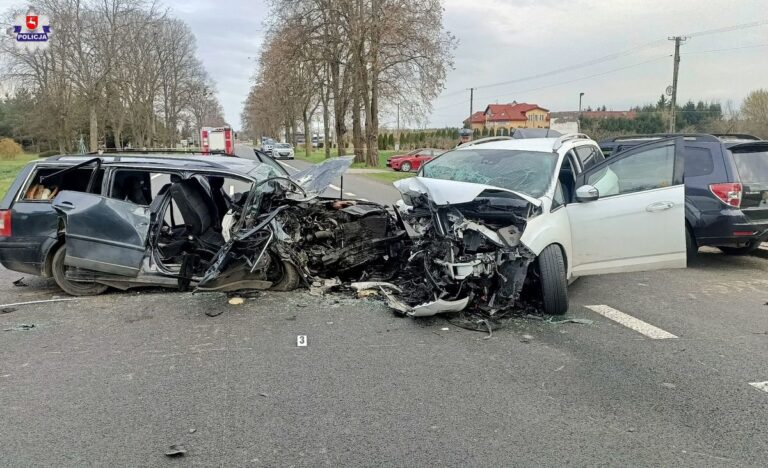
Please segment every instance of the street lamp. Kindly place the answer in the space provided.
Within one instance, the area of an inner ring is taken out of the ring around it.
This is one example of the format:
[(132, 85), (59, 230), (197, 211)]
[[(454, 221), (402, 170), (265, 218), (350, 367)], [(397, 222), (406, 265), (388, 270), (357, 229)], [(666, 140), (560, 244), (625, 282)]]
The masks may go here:
[(580, 126), (581, 122), (582, 102), (582, 97), (583, 97), (585, 93), (580, 91), (579, 96), (579, 109), (577, 121), (577, 128), (579, 132), (581, 131)]

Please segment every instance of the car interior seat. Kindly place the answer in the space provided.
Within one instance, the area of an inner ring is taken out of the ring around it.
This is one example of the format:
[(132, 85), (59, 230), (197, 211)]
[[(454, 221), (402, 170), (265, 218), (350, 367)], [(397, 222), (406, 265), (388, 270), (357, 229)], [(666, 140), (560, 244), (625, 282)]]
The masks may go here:
[(211, 249), (217, 250), (224, 242), (219, 227), (217, 230), (217, 211), (211, 196), (198, 180), (193, 177), (173, 184), (170, 188), (170, 194), (183, 218), (187, 228), (185, 234), (193, 237), (193, 241), (206, 250)]

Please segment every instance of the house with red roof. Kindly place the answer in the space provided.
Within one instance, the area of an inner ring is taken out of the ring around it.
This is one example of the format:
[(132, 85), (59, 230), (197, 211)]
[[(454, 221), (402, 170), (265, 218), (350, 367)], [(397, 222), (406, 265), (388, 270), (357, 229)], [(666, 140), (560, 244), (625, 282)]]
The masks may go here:
[(550, 124), (549, 110), (541, 107), (536, 104), (520, 103), (514, 102), (507, 104), (489, 104), (484, 111), (479, 111), (472, 114), (463, 124), (467, 125), (473, 130), (477, 129), (482, 130), (487, 128), (497, 130), (504, 128), (509, 130), (516, 128), (549, 128)]

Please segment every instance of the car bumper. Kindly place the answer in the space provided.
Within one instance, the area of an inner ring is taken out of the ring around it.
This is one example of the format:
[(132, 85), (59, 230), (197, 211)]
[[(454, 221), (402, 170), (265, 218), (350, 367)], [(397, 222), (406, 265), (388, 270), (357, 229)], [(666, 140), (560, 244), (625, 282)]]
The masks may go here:
[(719, 216), (709, 219), (705, 226), (694, 227), (693, 232), (698, 246), (730, 246), (739, 247), (768, 241), (768, 220), (751, 220), (738, 210), (724, 210)]
[(43, 259), (41, 255), (41, 243), (22, 242), (5, 239), (0, 242), (0, 262), (6, 269), (19, 272), (35, 275), (44, 275), (44, 270)]

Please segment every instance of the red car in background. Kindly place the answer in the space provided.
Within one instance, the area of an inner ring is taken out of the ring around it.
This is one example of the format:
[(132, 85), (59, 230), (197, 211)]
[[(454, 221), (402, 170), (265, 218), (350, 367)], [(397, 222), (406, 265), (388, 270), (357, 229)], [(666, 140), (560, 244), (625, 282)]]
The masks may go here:
[(430, 148), (420, 148), (405, 154), (397, 155), (388, 158), (386, 165), (394, 170), (399, 171), (408, 172), (418, 170), (422, 165), (438, 155), (442, 154), (445, 150)]

